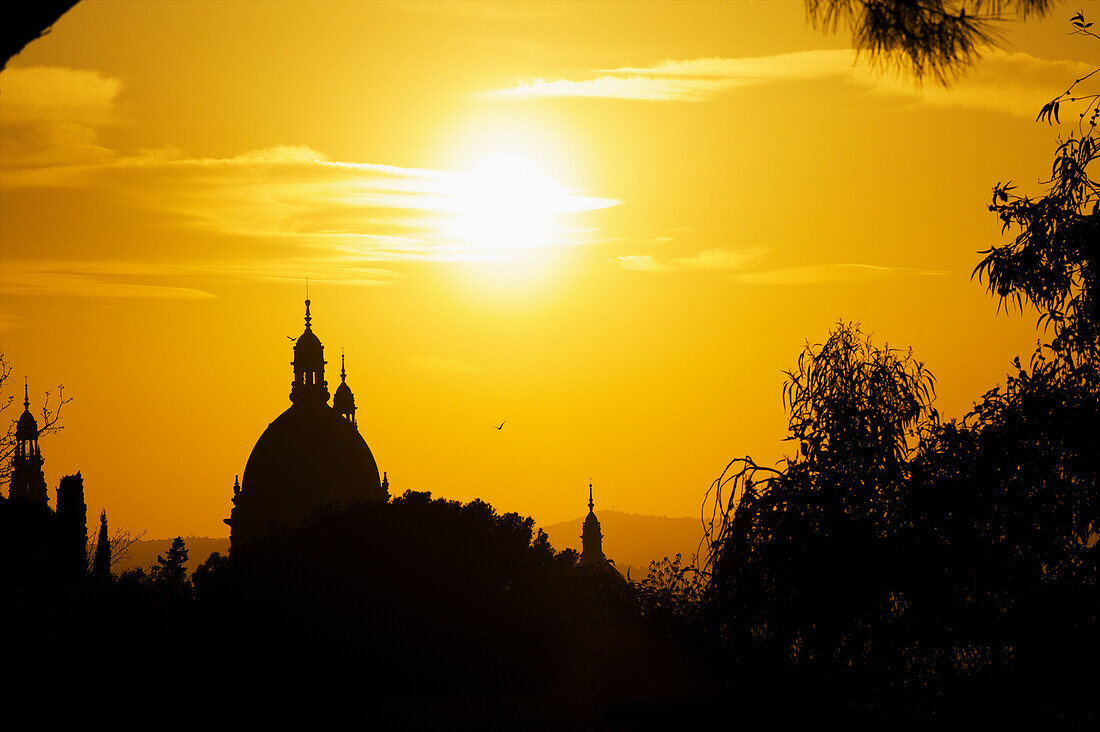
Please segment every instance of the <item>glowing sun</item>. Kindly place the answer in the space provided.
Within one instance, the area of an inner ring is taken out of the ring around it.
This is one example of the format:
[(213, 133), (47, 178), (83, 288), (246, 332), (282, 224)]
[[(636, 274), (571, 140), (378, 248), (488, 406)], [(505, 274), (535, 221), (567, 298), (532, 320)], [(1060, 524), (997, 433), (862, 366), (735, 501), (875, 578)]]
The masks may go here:
[(562, 214), (614, 205), (615, 201), (575, 195), (545, 173), (530, 158), (514, 153), (497, 153), (484, 158), (467, 173), (461, 174), (454, 198), (454, 216), (448, 228), (449, 235), (489, 259), (512, 259), (522, 249), (570, 244), (569, 230), (560, 221)]

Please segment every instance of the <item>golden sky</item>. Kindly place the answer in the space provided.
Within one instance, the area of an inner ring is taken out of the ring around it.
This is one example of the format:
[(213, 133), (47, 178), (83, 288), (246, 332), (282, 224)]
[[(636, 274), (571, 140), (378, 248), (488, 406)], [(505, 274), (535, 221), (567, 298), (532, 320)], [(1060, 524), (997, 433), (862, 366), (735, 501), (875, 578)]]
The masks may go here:
[(697, 517), (704, 491), (731, 458), (748, 454), (768, 463), (784, 455), (783, 375), (807, 340), (821, 342), (837, 319), (860, 321), (878, 342), (912, 349), (936, 373), (939, 412), (958, 417), (1036, 342), (1033, 313), (1006, 315), (970, 276), (980, 250), (1003, 239), (988, 206), (992, 184), (1009, 179), (1037, 192), (1059, 131), (1033, 121), (1040, 106), (1095, 64), (1094, 47), (1066, 33), (1072, 12), (1098, 15), (1100, 2), (1059, 7), (1049, 20), (1004, 24), (1004, 43), (951, 89), (913, 83), (855, 62), (846, 34), (824, 35), (807, 26), (802, 3), (611, 3), (109, 2), (84, 0), (0, 73), (0, 349), (30, 381), (33, 401), (61, 382), (75, 401), (66, 408), (64, 432), (42, 443), (51, 496), (61, 475), (83, 470), (90, 514), (106, 506), (113, 524), (159, 536), (226, 535), (232, 487), (261, 431), (289, 405), (291, 341), (301, 330), (307, 275), (315, 330), (327, 349), (330, 389), (338, 383), (342, 347), (363, 433), (396, 495), (410, 488), (464, 501), (477, 497), (548, 524), (583, 514), (591, 477), (598, 509)]

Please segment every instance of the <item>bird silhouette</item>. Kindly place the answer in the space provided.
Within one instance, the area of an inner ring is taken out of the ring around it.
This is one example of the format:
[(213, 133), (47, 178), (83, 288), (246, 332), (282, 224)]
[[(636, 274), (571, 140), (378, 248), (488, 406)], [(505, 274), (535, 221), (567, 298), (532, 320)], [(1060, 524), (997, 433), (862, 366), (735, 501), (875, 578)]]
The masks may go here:
[(502, 429), (506, 421), (506, 419), (504, 422), (503, 420), (499, 426), (493, 426), (495, 429), (500, 430)]

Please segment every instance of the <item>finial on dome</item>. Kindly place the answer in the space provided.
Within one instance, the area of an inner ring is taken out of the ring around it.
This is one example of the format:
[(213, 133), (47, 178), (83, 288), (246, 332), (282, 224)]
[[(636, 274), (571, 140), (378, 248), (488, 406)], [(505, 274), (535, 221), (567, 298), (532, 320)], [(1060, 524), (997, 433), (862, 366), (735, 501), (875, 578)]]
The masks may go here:
[(589, 498), (589, 502), (588, 504), (590, 512), (593, 512), (594, 504), (592, 490), (592, 483), (590, 479), (589, 490), (590, 494)]
[(306, 297), (305, 304), (306, 308), (305, 313), (305, 320), (306, 330), (311, 330), (311, 322), (310, 307), (311, 301)]
[(346, 379), (346, 376), (344, 364), (344, 350), (342, 347), (341, 352), (341, 380), (343, 383)]
[(25, 410), (29, 409), (29, 402), (28, 387), (27, 378), (25, 375), (25, 395), (24, 404)]

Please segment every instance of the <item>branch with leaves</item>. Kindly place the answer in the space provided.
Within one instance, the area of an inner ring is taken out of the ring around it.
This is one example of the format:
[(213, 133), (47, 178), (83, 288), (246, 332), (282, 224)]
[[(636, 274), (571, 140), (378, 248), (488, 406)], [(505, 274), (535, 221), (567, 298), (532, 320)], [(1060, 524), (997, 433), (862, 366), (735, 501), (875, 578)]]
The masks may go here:
[[(1075, 80), (1066, 90), (1042, 107), (1037, 118), (1051, 124), (1061, 124), (1060, 113), (1066, 103), (1081, 105), (1076, 129), (1058, 143), (1050, 177), (1042, 182), (1046, 187), (1045, 194), (1035, 199), (1014, 193), (1016, 187), (1009, 182), (996, 184), (989, 209), (999, 216), (1003, 232), (1018, 231), (1012, 242), (982, 251), (984, 256), (972, 275), (987, 282), (989, 291), (997, 296), (1000, 304), (1011, 303), (1022, 310), (1026, 302), (1040, 311), (1039, 326), (1053, 330), (1052, 349), (1071, 363), (1100, 360), (1100, 274), (1096, 257), (1096, 242), (1100, 240), (1100, 183), (1091, 177), (1094, 163), (1100, 155), (1100, 139), (1095, 132), (1100, 113), (1100, 93), (1082, 94), (1081, 84), (1097, 77), (1100, 68)], [(1100, 39), (1080, 12), (1071, 19), (1074, 34)]]
[(807, 15), (813, 26), (834, 33), (841, 24), (849, 28), (856, 51), (869, 53), (873, 63), (883, 66), (895, 66), (910, 73), (918, 82), (929, 76), (945, 86), (964, 69), (979, 59), (984, 49), (997, 45), (999, 39), (995, 24), (1008, 18), (1011, 10), (1019, 19), (1045, 15), (1054, 4), (1053, 0), (971, 0), (963, 1), (937, 0), (806, 0)]

